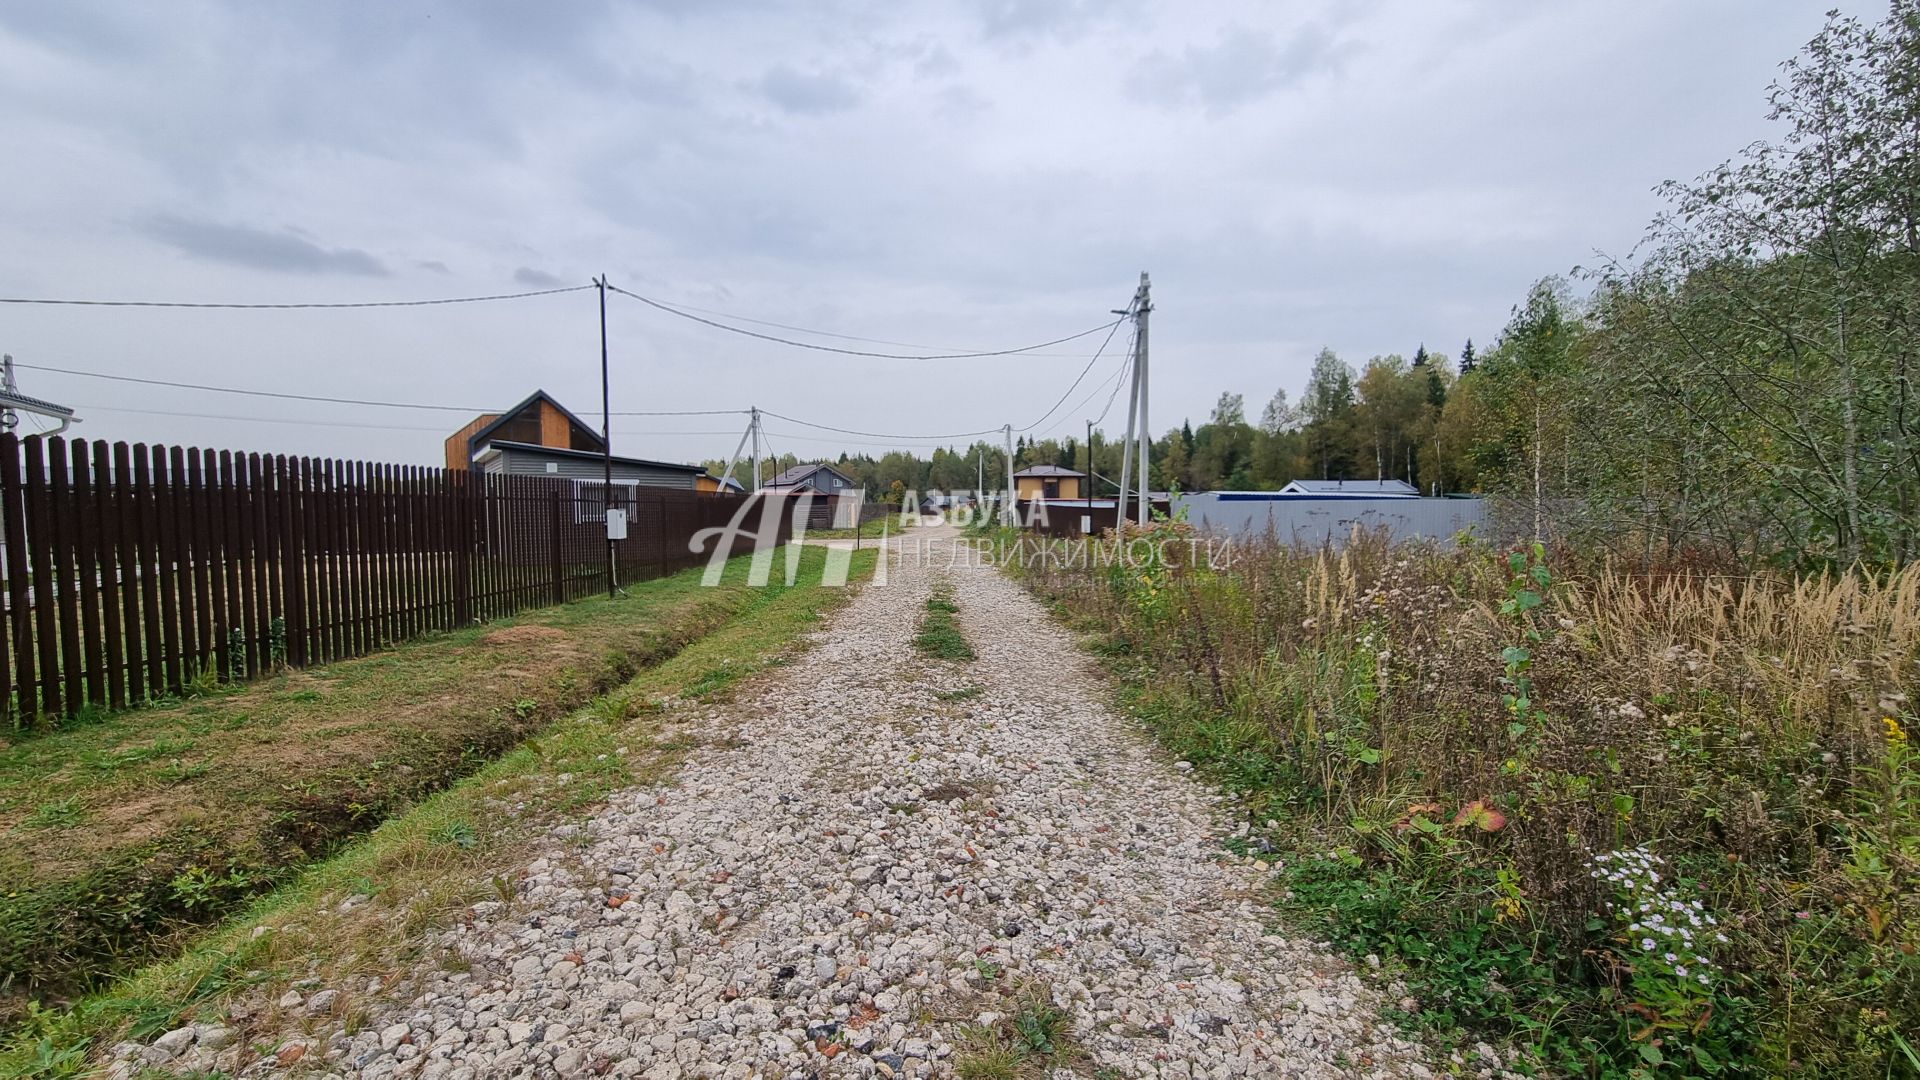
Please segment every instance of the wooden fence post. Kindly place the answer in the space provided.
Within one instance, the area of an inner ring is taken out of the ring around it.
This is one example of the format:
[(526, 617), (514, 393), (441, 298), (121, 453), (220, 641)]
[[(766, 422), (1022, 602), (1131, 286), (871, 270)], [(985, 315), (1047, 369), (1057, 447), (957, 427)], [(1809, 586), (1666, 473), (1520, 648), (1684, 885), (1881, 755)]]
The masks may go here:
[(4, 500), (4, 534), (7, 553), (7, 580), (10, 632), (17, 699), (6, 702), (8, 714), (18, 717), (16, 725), (35, 714), (37, 686), (30, 589), (29, 556), (25, 525), (19, 438), (12, 433), (0, 434), (0, 500)]
[(557, 488), (549, 488), (550, 519), (550, 550), (552, 567), (553, 601), (557, 605), (565, 602), (563, 562), (561, 556), (561, 536), (560, 495)]
[(304, 562), (300, 528), (304, 523), (304, 515), (300, 512), (298, 459), (275, 455), (274, 472), (281, 501), (279, 519), (282, 559), (282, 584), (285, 594), (285, 641), (287, 664), (296, 667), (303, 665), (306, 658), (304, 644), (306, 619)]

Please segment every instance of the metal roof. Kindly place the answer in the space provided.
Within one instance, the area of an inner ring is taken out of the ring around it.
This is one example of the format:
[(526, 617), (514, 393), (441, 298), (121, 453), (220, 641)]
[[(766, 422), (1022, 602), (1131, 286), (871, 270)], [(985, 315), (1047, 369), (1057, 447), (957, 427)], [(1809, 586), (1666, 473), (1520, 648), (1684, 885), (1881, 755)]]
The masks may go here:
[(766, 483), (766, 487), (784, 487), (797, 486), (818, 471), (824, 469), (833, 473), (851, 485), (854, 480), (829, 464), (822, 462), (795, 466), (785, 470)]
[(543, 399), (572, 423), (585, 431), (594, 442), (602, 442), (600, 434), (590, 425), (567, 409), (542, 389), (536, 389), (533, 393), (516, 405), (496, 415), (495, 419), (481, 428), (468, 438), (469, 449), (486, 442), (489, 435), (529, 406)]
[(1419, 490), (1403, 480), (1393, 479), (1351, 480), (1323, 480), (1319, 479), (1303, 480), (1295, 479), (1281, 490), (1292, 489), (1305, 492), (1330, 495), (1345, 494), (1397, 495), (1416, 496)]
[[(502, 448), (525, 452), (599, 461), (606, 457), (601, 452), (576, 450), (494, 439), (489, 445), (490, 451), (497, 451)], [(625, 457), (616, 455), (610, 461), (617, 464), (668, 469), (697, 474), (705, 474), (705, 466), (691, 465)], [(487, 455), (483, 453), (477, 460), (484, 459)]]
[(1084, 478), (1087, 474), (1055, 465), (1044, 464), (1027, 467), (1013, 474), (1016, 478), (1025, 477), (1075, 477)]

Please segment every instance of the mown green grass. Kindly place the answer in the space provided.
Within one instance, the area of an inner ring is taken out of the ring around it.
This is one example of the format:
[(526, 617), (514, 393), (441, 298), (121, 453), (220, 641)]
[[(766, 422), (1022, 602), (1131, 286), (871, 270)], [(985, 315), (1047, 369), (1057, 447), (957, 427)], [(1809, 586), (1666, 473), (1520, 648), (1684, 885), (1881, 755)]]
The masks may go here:
[[(797, 585), (742, 590), (732, 619), (550, 724), (466, 777), (394, 815), (327, 857), (289, 872), (280, 887), (264, 895), (173, 959), (151, 963), (65, 1010), (34, 1007), (0, 1052), (0, 1076), (82, 1076), (91, 1053), (123, 1037), (147, 1038), (185, 1022), (220, 1018), (225, 1002), (242, 992), (269, 1001), (294, 979), (318, 978), (351, 994), (371, 977), (394, 975), (436, 960), (420, 951), (423, 931), (445, 925), (475, 900), (510, 895), (513, 868), (545, 825), (586, 812), (612, 791), (665, 778), (695, 743), (661, 737), (658, 724), (666, 698), (717, 694), (755, 673), (784, 663), (797, 643), (852, 592), (816, 586), (824, 554), (807, 553)], [(874, 553), (857, 555), (849, 581), (863, 580), (872, 572)], [(371, 898), (342, 914), (339, 901), (352, 894)]]

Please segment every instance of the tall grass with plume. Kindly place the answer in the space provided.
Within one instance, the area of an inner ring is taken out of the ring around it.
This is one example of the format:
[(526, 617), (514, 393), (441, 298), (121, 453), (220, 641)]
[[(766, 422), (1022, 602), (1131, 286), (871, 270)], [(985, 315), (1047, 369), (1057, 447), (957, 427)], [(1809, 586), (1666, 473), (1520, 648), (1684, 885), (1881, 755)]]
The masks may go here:
[(1164, 561), (1104, 569), (1036, 559), (1021, 573), (1098, 639), (1098, 646), (1126, 676), (1130, 702), (1166, 743), (1240, 792), (1257, 842), (1283, 852), (1285, 905), (1353, 952), (1398, 958), (1414, 991), (1407, 1011), (1438, 1029), (1503, 1035), (1553, 1070), (1592, 1076), (1744, 1075), (1920, 1076), (1920, 772), (1910, 740), (1920, 679), (1920, 569), (1795, 579), (1583, 562), (1572, 554), (1390, 544), (1364, 534), (1339, 550), (1241, 543), (1229, 568)]

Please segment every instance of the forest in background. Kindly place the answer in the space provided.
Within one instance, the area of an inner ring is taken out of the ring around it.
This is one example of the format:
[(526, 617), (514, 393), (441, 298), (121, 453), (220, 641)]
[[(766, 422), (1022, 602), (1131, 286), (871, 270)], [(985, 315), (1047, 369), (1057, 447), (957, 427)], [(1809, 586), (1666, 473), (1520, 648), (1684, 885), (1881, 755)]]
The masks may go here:
[[(1920, 55), (1915, 4), (1898, 0), (1878, 27), (1836, 17), (1768, 90), (1769, 115), (1779, 132), (1691, 181), (1661, 184), (1666, 206), (1632, 254), (1537, 281), (1484, 350), (1466, 341), (1455, 358), (1428, 351), (1372, 357), (1358, 368), (1323, 348), (1297, 398), (1279, 388), (1253, 418), (1241, 393), (1226, 392), (1199, 425), (1186, 421), (1153, 437), (1150, 479), (1155, 490), (1277, 489), (1295, 478), (1404, 479), (1422, 492), (1490, 494), (1517, 530), (1641, 556), (1691, 551), (1746, 565), (1899, 565), (1920, 554), (1920, 404), (1913, 385), (1920, 360)], [(1001, 448), (984, 440), (964, 449), (840, 456), (837, 464), (871, 492), (973, 488), (981, 460), (989, 488), (1004, 471)], [(1098, 494), (1113, 492), (1121, 452), (1114, 436), (1096, 431), (1091, 455), (1084, 439), (1018, 441), (1016, 467), (1047, 462), (1095, 473)]]

